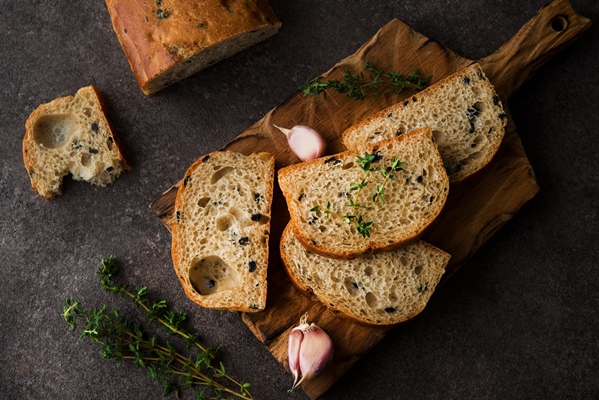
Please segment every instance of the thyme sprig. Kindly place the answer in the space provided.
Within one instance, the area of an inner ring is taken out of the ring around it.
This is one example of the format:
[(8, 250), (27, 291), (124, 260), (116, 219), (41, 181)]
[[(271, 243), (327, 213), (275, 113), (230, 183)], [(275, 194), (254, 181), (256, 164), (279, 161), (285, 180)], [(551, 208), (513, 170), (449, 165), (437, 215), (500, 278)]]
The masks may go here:
[(332, 210), (330, 201), (327, 201), (326, 207), (322, 207), (318, 205), (312, 207), (309, 211), (314, 212), (320, 211), (324, 212), (327, 219), (332, 215), (341, 218), (349, 225), (354, 224), (357, 232), (364, 237), (370, 237), (370, 231), (374, 221), (366, 221), (362, 215), (357, 214), (357, 210), (366, 208), (366, 206), (359, 203), (359, 197), (362, 191), (369, 183), (369, 177), (371, 173), (380, 173), (383, 177), (383, 182), (375, 187), (375, 191), (371, 198), (372, 203), (376, 205), (379, 201), (384, 204), (384, 190), (389, 180), (396, 181), (393, 172), (400, 171), (405, 164), (405, 162), (400, 161), (398, 157), (394, 157), (391, 166), (374, 168), (372, 165), (382, 159), (382, 155), (376, 151), (371, 154), (365, 151), (364, 156), (357, 156), (356, 162), (365, 174), (365, 177), (359, 182), (350, 185), (350, 192), (355, 192), (354, 198), (349, 200), (348, 207), (352, 210), (345, 214), (340, 214)]
[[(88, 338), (92, 341), (101, 345), (101, 352), (105, 359), (112, 359), (120, 364), (124, 360), (132, 360), (135, 365), (148, 369), (148, 375), (163, 385), (163, 397), (174, 391), (177, 398), (181, 389), (192, 388), (192, 393), (196, 399), (221, 398), (234, 396), (241, 399), (253, 399), (248, 390), (250, 383), (235, 380), (227, 374), (223, 362), (213, 365), (219, 346), (204, 346), (198, 342), (199, 334), (195, 331), (186, 329), (183, 325), (187, 317), (184, 312), (169, 310), (165, 300), (151, 302), (147, 299), (148, 288), (143, 285), (133, 292), (126, 287), (111, 281), (116, 272), (116, 260), (111, 257), (101, 260), (101, 266), (97, 272), (99, 276), (98, 282), (105, 291), (132, 298), (134, 304), (143, 308), (150, 322), (156, 321), (165, 327), (168, 333), (181, 336), (185, 341), (187, 348), (195, 347), (200, 350), (195, 354), (187, 356), (181, 354), (169, 341), (162, 345), (155, 336), (150, 336), (142, 329), (141, 325), (124, 319), (116, 308), (109, 312), (106, 307), (87, 309), (81, 307), (80, 303), (69, 297), (66, 301), (67, 305), (63, 310), (62, 317), (72, 331), (81, 328), (80, 338)], [(193, 390), (197, 386), (204, 387), (201, 391)]]
[(419, 91), (429, 86), (432, 76), (424, 78), (420, 76), (418, 69), (414, 69), (412, 73), (406, 76), (397, 72), (384, 72), (381, 68), (375, 67), (371, 61), (367, 61), (364, 70), (369, 73), (360, 72), (354, 75), (350, 70), (344, 70), (344, 76), (342, 81), (335, 79), (324, 81), (321, 76), (309, 81), (298, 89), (303, 91), (304, 96), (323, 94), (325, 99), (327, 90), (333, 90), (342, 94), (346, 93), (348, 97), (357, 100), (364, 100), (368, 95), (375, 94), (377, 99), (381, 95), (386, 92), (397, 94), (401, 93), (405, 88), (414, 91)]

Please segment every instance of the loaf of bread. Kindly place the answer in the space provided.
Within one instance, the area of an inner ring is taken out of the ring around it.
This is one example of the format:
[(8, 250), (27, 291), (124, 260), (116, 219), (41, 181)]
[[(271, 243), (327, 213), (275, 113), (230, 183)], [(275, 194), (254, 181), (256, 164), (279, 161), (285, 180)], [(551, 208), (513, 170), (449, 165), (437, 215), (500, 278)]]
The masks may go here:
[(247, 156), (226, 151), (212, 153), (198, 159), (188, 170), (178, 190), (175, 205), (176, 220), (172, 223), (172, 256), (175, 270), (188, 297), (202, 307), (235, 311), (256, 312), (264, 309), (266, 303), (269, 229), (274, 177), (274, 156), (269, 153), (258, 153)]
[(422, 241), (418, 241), (393, 251), (364, 255), (351, 260), (337, 260), (320, 256), (305, 249), (295, 238), (291, 225), (287, 225), (280, 243), (281, 257), (291, 280), (299, 289), (316, 298), (333, 311), (364, 324), (373, 325), (389, 325), (404, 322), (413, 318), (424, 309), (444, 272), (450, 256), (446, 253)]
[(478, 64), (474, 64), (440, 81), (408, 99), (386, 109), (347, 129), (343, 134), (343, 141), (347, 148), (353, 150), (360, 150), (378, 141), (401, 135), (409, 131), (426, 126), (431, 128), (451, 182), (458, 182), (471, 175), (488, 164), (498, 149), (503, 138), (507, 119), (501, 103), (493, 87)]
[[(364, 172), (358, 159), (361, 153), (350, 151), (279, 169), (278, 180), (288, 205), (295, 234), (300, 242), (309, 250), (320, 255), (340, 259), (350, 259), (366, 252), (375, 252), (397, 248), (419, 237), (439, 214), (448, 195), (449, 181), (430, 129), (422, 128), (398, 137), (377, 143), (365, 149), (370, 156), (374, 156), (369, 173)], [(383, 197), (374, 202), (377, 189), (384, 184)], [(392, 170), (395, 157), (404, 163)], [(359, 223), (369, 231), (364, 234), (360, 233)], [(381, 170), (391, 175), (391, 179), (385, 179)], [(367, 182), (363, 188), (357, 190), (355, 185)], [(350, 207), (352, 203), (363, 208)]]
[(146, 95), (151, 95), (172, 84), (276, 34), (282, 25), (266, 0), (150, 0), (144, 1), (134, 0), (105, 0), (118, 39), (124, 50), (131, 68), (140, 87)]
[(83, 180), (102, 187), (114, 181), (122, 172), (131, 168), (119, 146), (119, 140), (105, 116), (101, 94), (93, 85), (78, 90), (75, 96), (62, 97), (41, 105), (31, 114), (26, 123), (26, 131), (23, 142), (23, 158), (33, 187), (38, 194), (49, 200), (61, 193), (63, 177), (70, 173), (75, 180)]

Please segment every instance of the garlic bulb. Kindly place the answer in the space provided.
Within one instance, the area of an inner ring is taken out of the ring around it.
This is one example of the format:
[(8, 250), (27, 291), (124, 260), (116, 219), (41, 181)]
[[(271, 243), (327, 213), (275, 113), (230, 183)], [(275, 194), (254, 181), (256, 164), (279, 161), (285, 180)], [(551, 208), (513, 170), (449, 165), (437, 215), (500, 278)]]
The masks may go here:
[[(329, 336), (320, 328), (313, 323), (309, 324), (307, 322), (308, 315), (306, 312), (300, 321), (300, 325), (294, 328), (289, 334), (288, 349), (288, 358), (289, 368), (294, 377), (293, 390), (305, 380), (307, 380), (321, 372), (325, 369), (333, 357), (333, 343)], [(298, 381), (300, 372), (302, 378)]]
[(303, 161), (309, 161), (320, 157), (324, 155), (326, 150), (326, 143), (322, 136), (315, 130), (310, 127), (302, 125), (297, 125), (290, 129), (282, 128), (273, 124), (277, 128), (286, 135), (290, 149)]

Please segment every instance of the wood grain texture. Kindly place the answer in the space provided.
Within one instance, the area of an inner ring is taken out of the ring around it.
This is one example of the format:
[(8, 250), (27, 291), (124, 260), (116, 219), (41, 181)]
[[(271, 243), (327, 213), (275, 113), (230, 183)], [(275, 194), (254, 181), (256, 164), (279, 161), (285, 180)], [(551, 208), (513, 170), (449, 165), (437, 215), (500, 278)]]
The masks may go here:
[[(532, 169), (507, 109), (507, 99), (548, 59), (573, 41), (590, 26), (590, 21), (576, 13), (567, 0), (555, 0), (541, 10), (509, 41), (496, 52), (478, 61), (501, 97), (509, 119), (504, 140), (497, 154), (489, 165), (463, 183), (452, 187), (444, 210), (423, 239), (450, 253), (452, 257), (442, 281), (446, 280), (456, 271), (506, 222), (539, 191)], [(312, 398), (317, 398), (329, 388), (361, 357), (380, 341), (392, 327), (365, 327), (336, 316), (323, 305), (308, 298), (292, 285), (287, 277), (279, 255), (279, 239), (289, 218), (285, 200), (276, 186), (272, 210), (267, 307), (264, 312), (242, 315), (243, 321), (279, 362), (287, 368), (287, 335), (306, 311), (311, 319), (329, 333), (336, 346), (332, 366), (326, 372), (300, 386)], [(329, 155), (345, 150), (340, 135), (347, 128), (367, 116), (410, 96), (408, 92), (401, 95), (384, 95), (377, 99), (355, 101), (341, 94), (329, 93), (326, 97), (305, 97), (298, 92), (227, 144), (224, 149), (246, 153), (268, 151), (275, 154), (277, 169), (300, 161), (289, 149), (284, 134), (273, 128), (273, 124), (285, 127), (301, 124), (312, 126), (327, 138)], [(435, 82), (464, 67), (472, 62), (418, 33), (401, 21), (393, 19), (354, 54), (339, 62), (322, 76), (326, 78), (342, 78), (344, 70), (361, 71), (368, 60), (385, 70), (409, 73), (417, 67), (423, 76), (432, 75)], [(177, 184), (152, 203), (150, 207), (166, 226), (170, 229)]]

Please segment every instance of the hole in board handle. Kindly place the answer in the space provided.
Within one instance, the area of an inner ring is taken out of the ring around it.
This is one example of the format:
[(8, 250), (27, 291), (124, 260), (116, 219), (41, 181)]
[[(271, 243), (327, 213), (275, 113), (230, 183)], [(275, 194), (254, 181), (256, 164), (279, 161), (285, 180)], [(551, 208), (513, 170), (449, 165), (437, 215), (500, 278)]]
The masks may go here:
[(558, 15), (552, 19), (550, 25), (552, 29), (556, 32), (561, 32), (565, 30), (568, 26), (568, 20), (566, 16), (562, 15)]

